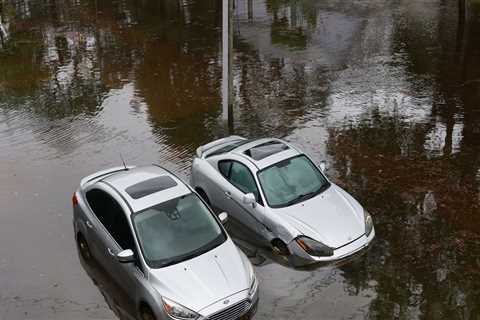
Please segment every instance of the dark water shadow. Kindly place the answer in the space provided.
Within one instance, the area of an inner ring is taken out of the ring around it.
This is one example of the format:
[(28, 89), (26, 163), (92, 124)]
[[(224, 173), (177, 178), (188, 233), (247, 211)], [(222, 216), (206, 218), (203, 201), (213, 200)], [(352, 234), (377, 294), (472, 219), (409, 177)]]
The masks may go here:
[(83, 268), (92, 281), (104, 298), (106, 303), (108, 306), (120, 320), (136, 320), (137, 311), (132, 304), (131, 300), (121, 287), (121, 286), (117, 284), (118, 279), (113, 279), (109, 274), (93, 257), (87, 260), (83, 257), (78, 249), (77, 250), (78, 258)]

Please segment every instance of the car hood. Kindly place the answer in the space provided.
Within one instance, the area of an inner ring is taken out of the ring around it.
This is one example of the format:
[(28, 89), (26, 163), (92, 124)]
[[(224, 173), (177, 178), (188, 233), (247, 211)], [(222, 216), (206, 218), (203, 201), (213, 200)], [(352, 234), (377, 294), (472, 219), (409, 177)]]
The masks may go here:
[(246, 264), (250, 263), (244, 254), (242, 254), (229, 238), (225, 243), (210, 251), (192, 259), (170, 266), (158, 269), (151, 269), (151, 283), (160, 295), (170, 299), (196, 312), (200, 311), (206, 307), (226, 297), (243, 290), (249, 289), (251, 267)]
[(365, 231), (363, 208), (355, 199), (342, 189), (333, 184), (326, 191), (312, 198), (305, 201), (288, 207), (275, 210), (289, 223), (302, 234), (333, 248), (338, 248), (361, 236)]

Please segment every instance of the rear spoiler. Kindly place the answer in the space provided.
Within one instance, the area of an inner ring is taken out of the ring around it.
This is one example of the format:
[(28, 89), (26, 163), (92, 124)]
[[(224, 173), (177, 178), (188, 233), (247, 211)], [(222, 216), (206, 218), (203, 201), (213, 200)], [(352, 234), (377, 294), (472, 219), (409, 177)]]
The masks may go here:
[(80, 185), (82, 188), (88, 183), (94, 180), (114, 173), (128, 170), (134, 168), (134, 166), (118, 166), (120, 167), (116, 167), (100, 171), (97, 172), (85, 177), (80, 181)]
[(246, 139), (240, 136), (233, 135), (227, 137), (216, 140), (201, 146), (196, 149), (196, 155), (201, 158), (206, 152), (214, 148), (223, 144), (227, 144), (227, 143), (239, 140), (244, 140)]

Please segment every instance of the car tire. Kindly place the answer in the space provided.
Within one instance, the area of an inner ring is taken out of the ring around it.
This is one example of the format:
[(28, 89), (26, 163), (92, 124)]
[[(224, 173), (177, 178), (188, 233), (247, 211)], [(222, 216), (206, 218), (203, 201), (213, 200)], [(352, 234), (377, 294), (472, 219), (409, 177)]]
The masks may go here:
[(153, 312), (149, 306), (147, 305), (142, 305), (140, 308), (140, 319), (138, 320), (156, 320), (156, 318)]
[(78, 250), (82, 258), (86, 261), (88, 261), (92, 259), (91, 251), (90, 250), (87, 242), (82, 234), (78, 234), (77, 237), (77, 244)]

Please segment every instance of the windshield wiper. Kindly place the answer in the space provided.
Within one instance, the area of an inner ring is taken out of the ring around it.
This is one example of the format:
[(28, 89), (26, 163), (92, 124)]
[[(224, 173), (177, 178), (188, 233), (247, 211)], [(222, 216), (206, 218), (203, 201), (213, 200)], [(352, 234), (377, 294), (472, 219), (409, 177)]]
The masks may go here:
[(203, 246), (186, 254), (165, 260), (159, 264), (161, 268), (180, 263), (184, 261), (192, 259), (205, 253), (209, 251), (220, 244), (225, 240), (223, 233), (221, 233), (218, 237), (214, 239), (210, 242)]
[(331, 184), (330, 182), (327, 182), (323, 184), (317, 191), (318, 194), (321, 193), (329, 188)]
[(298, 195), (297, 197), (287, 202), (286, 206), (289, 206), (299, 202), (303, 200), (306, 200), (311, 198), (322, 192), (327, 189), (330, 185), (330, 183), (325, 183), (316, 190), (308, 193)]
[(197, 256), (199, 254), (195, 253), (190, 253), (181, 256), (165, 260), (164, 262), (160, 263), (161, 267), (164, 267), (177, 264), (184, 261), (189, 260)]
[(305, 194), (301, 194), (299, 195), (295, 198), (287, 202), (287, 206), (289, 206), (299, 202), (305, 199), (305, 200), (314, 196), (317, 192), (318, 191), (314, 191)]

